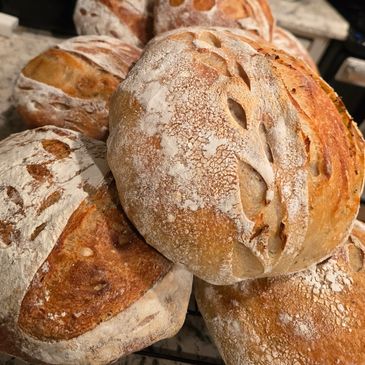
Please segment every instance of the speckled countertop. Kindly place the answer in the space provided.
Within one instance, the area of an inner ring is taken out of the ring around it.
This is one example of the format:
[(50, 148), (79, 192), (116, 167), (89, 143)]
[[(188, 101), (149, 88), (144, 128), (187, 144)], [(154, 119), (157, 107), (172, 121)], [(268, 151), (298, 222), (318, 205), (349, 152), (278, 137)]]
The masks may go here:
[(347, 37), (349, 29), (349, 23), (325, 0), (269, 0), (273, 13), (276, 18), (279, 25), (299, 35), (317, 37), (323, 37), (332, 39), (343, 40)]
[[(19, 28), (10, 38), (0, 37), (0, 140), (8, 136), (9, 134), (23, 130), (24, 126), (20, 118), (17, 114), (12, 104), (12, 93), (14, 84), (22, 67), (31, 59), (47, 48), (60, 42), (62, 39), (51, 36), (45, 33)], [(200, 359), (208, 361), (213, 364), (222, 364), (218, 353), (215, 347), (209, 339), (205, 326), (201, 317), (189, 315), (186, 320), (184, 326), (178, 334), (173, 338), (156, 343), (153, 347), (154, 352), (167, 353), (179, 357), (181, 356)], [(175, 361), (164, 360), (159, 358), (139, 355), (131, 355), (118, 361), (116, 365), (184, 365), (184, 363)], [(25, 363), (8, 356), (0, 354), (0, 365), (25, 365)]]

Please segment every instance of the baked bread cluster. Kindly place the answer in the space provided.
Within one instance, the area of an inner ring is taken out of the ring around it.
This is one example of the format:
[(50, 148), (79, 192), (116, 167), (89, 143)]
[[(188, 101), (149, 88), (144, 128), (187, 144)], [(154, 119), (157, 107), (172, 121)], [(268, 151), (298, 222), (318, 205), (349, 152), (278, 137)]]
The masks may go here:
[(267, 0), (77, 0), (74, 17), (79, 37), (69, 39), (35, 57), (23, 68), (15, 85), (14, 102), (28, 129), (0, 142), (0, 351), (33, 363), (54, 364), (107, 364), (177, 333), (183, 324), (195, 274), (195, 297), (212, 337), (227, 365), (306, 365), (361, 364), (365, 362), (364, 268), (365, 246), (365, 224), (356, 221), (364, 179), (364, 139), (337, 94), (323, 79), (310, 56), (293, 35), (276, 26)]

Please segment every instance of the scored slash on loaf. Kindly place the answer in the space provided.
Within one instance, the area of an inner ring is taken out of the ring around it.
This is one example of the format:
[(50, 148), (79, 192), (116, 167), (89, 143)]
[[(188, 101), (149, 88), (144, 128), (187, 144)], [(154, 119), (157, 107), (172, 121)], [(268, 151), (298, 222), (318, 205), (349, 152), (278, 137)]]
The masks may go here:
[(14, 93), (15, 104), (19, 113), (30, 127), (37, 127), (50, 124), (79, 131), (93, 138), (102, 139), (107, 138), (108, 130), (109, 98), (119, 84), (126, 76), (130, 67), (139, 57), (141, 53), (140, 49), (114, 38), (105, 36), (80, 36), (65, 41), (41, 54), (29, 62), (22, 71), (15, 86)]
[(108, 160), (117, 183), (120, 199), (128, 216), (149, 244), (173, 261), (183, 263), (198, 277), (214, 284), (230, 284), (249, 278), (277, 275), (298, 271), (327, 257), (347, 238), (357, 213), (364, 175), (364, 140), (335, 92), (305, 64), (250, 33), (235, 29), (192, 27), (164, 33), (150, 42), (141, 58), (115, 93), (111, 103)]
[(0, 142), (0, 198), (3, 203), (0, 208), (0, 351), (31, 361), (53, 364), (106, 364), (164, 338), (173, 336), (183, 324), (191, 291), (192, 275), (185, 269), (170, 262), (148, 245), (129, 223), (120, 206), (112, 176), (105, 160), (105, 146), (103, 142), (90, 139), (74, 131), (49, 126), (13, 135)]
[(250, 31), (268, 41), (272, 41), (272, 34), (275, 22), (269, 6), (266, 0), (210, 0), (206, 1), (196, 0), (157, 0), (154, 11), (154, 30), (157, 35), (167, 31), (182, 27), (195, 26), (220, 26), (230, 28), (237, 28)]

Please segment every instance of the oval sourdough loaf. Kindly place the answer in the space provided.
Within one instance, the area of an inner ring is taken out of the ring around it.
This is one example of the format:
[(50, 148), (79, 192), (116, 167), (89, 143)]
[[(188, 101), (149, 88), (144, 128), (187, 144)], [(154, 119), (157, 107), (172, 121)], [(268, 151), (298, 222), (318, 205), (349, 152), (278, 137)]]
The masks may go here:
[(115, 93), (111, 103), (110, 118), (111, 133), (108, 142), (108, 160), (117, 183), (121, 203), (129, 217), (147, 242), (173, 261), (183, 263), (197, 276), (212, 283), (229, 284), (248, 278), (269, 276), (298, 271), (329, 256), (335, 248), (347, 238), (357, 213), (364, 174), (364, 141), (336, 93), (303, 63), (246, 32), (233, 29), (199, 27), (176, 30), (159, 36), (148, 45), (142, 57)]
[(74, 21), (78, 34), (83, 35), (105, 35), (114, 37), (133, 45), (140, 47), (146, 44), (149, 39), (152, 38), (152, 14), (153, 0), (78, 0), (74, 12)]
[(331, 258), (300, 273), (278, 278), (249, 280), (230, 286), (222, 287), (210, 285), (200, 280), (196, 282), (195, 291), (197, 302), (212, 336), (224, 360), (227, 365), (292, 365), (296, 364), (315, 365), (352, 364), (360, 365), (365, 363), (365, 275), (364, 266), (365, 244), (365, 225), (357, 221), (346, 244), (337, 250)]
[(30, 127), (37, 127), (49, 124), (76, 130), (96, 139), (106, 139), (108, 131), (108, 122), (109, 100), (112, 93), (120, 82), (124, 79), (131, 66), (139, 57), (141, 53), (140, 49), (110, 37), (102, 36), (80, 36), (68, 40), (44, 52), (29, 62), (22, 71), (16, 83), (14, 94), (15, 103), (20, 114)]
[(53, 127), (45, 127), (10, 136), (0, 143), (0, 351), (20, 357), (26, 360), (52, 364), (105, 364), (176, 333), (183, 323), (191, 290), (192, 275), (178, 265), (174, 265), (145, 243), (128, 222), (120, 206), (113, 180), (105, 160), (105, 143), (85, 138), (77, 132)]
[(314, 71), (318, 73), (317, 67), (315, 63), (311, 57), (308, 52), (300, 42), (293, 34), (286, 30), (280, 27), (276, 26), (274, 29), (272, 42), (274, 46), (285, 51), (289, 54), (302, 60), (308, 64)]
[(266, 40), (271, 42), (274, 23), (274, 19), (269, 5), (266, 0), (167, 0), (157, 0), (154, 10), (154, 29), (156, 34), (182, 27), (197, 26), (221, 26), (235, 28), (239, 28), (251, 31)]

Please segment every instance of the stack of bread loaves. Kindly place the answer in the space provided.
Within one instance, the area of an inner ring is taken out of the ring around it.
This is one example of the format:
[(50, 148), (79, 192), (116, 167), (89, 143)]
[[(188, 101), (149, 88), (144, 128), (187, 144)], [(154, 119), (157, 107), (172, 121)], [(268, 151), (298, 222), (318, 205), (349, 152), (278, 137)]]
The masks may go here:
[(70, 39), (36, 57), (23, 69), (15, 87), (15, 102), (28, 127), (41, 127), (15, 134), (0, 142), (0, 350), (26, 360), (46, 364), (106, 364), (176, 333), (183, 324), (192, 285), (192, 274), (196, 275), (195, 296), (208, 328), (227, 365), (360, 365), (365, 363), (365, 225), (355, 221), (364, 181), (364, 140), (337, 94), (321, 79), (311, 58), (293, 36), (276, 26), (267, 0), (157, 0), (154, 5), (154, 29), (157, 36), (142, 50), (149, 37), (153, 1), (78, 0), (74, 17), (79, 32), (87, 35)]

